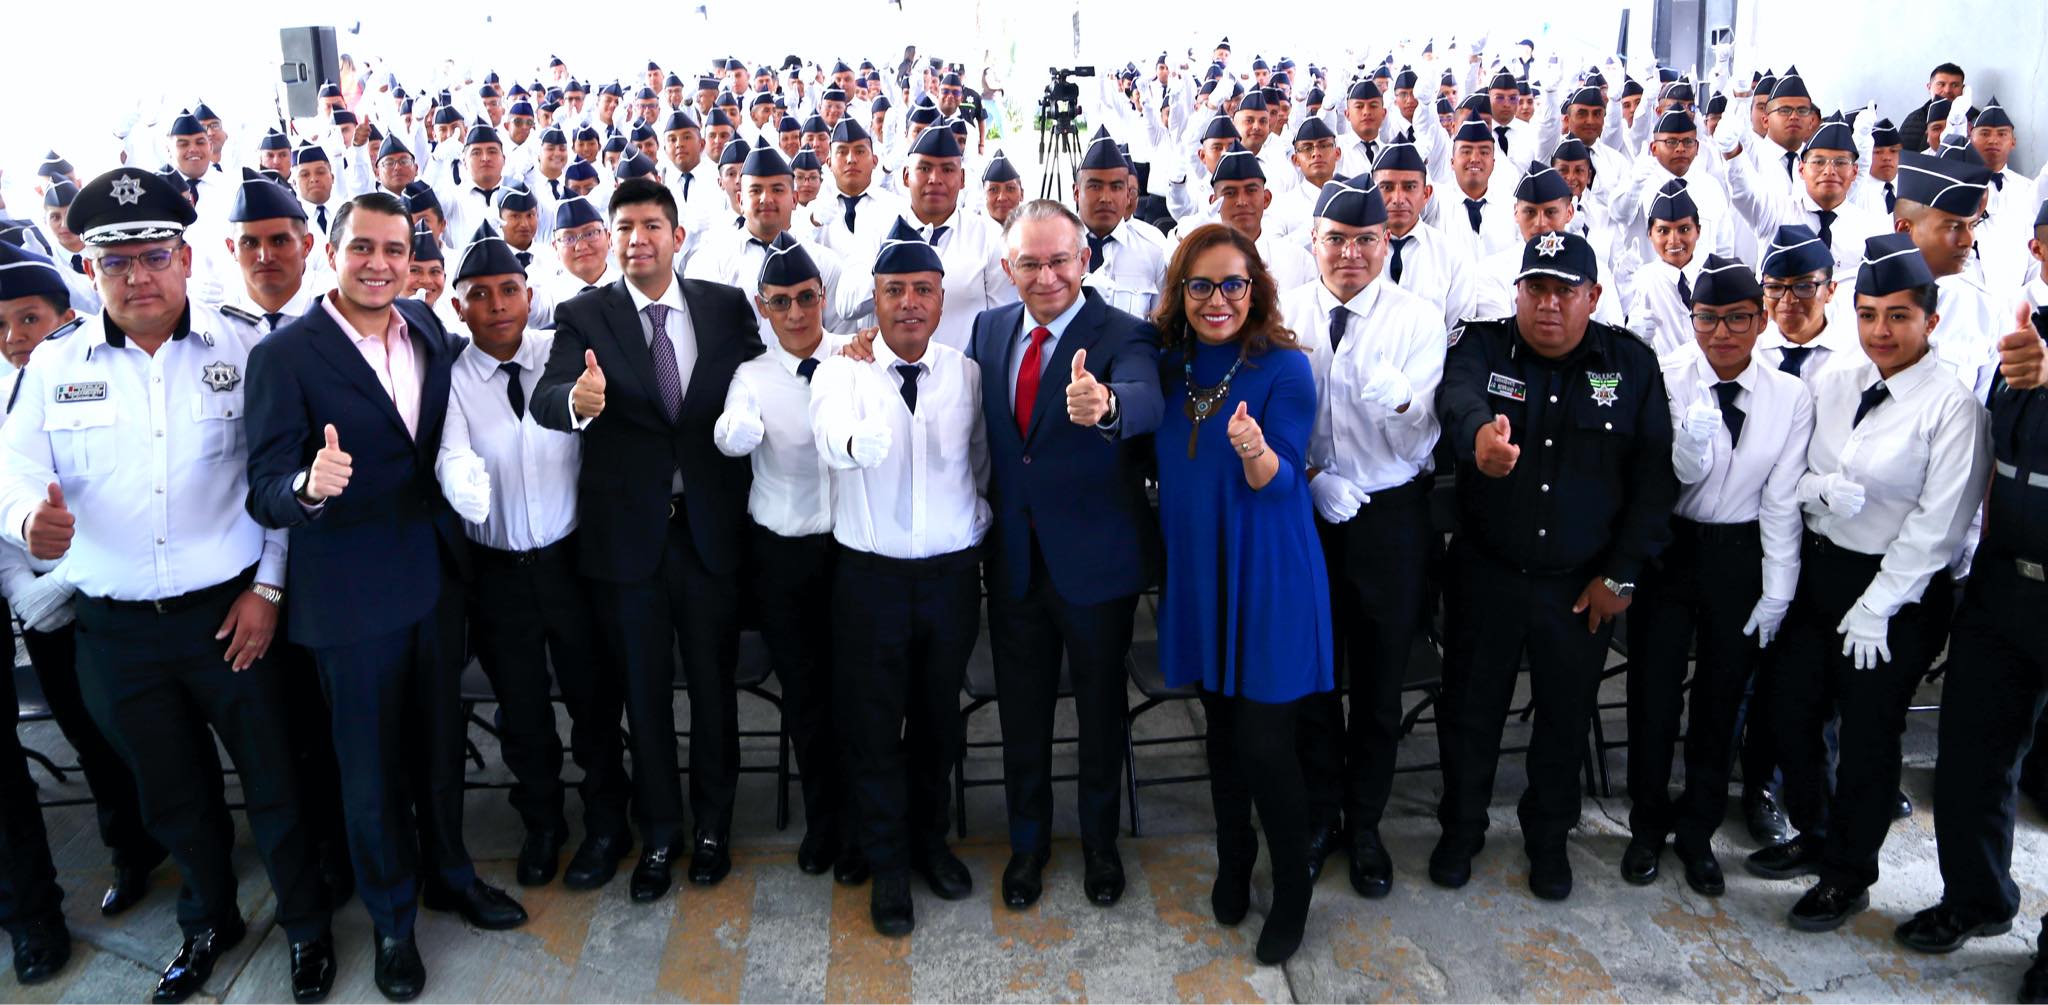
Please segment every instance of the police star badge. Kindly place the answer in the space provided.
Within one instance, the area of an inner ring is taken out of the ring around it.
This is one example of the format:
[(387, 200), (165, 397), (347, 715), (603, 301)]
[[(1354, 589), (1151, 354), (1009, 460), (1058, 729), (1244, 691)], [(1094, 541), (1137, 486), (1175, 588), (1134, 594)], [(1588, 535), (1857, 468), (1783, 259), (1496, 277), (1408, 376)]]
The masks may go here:
[(201, 380), (213, 391), (219, 393), (231, 392), (240, 384), (241, 376), (235, 366), (226, 362), (217, 361), (207, 364), (202, 370)]
[(1536, 244), (1536, 250), (1539, 255), (1546, 257), (1554, 257), (1563, 251), (1565, 247), (1565, 240), (1562, 234), (1557, 232), (1548, 232), (1538, 238)]
[(120, 205), (135, 205), (139, 203), (143, 194), (140, 183), (136, 178), (128, 176), (116, 178), (111, 184), (109, 193)]
[(1587, 377), (1592, 399), (1597, 406), (1612, 407), (1618, 400), (1618, 387), (1621, 378), (1619, 372), (1603, 373), (1588, 372)]

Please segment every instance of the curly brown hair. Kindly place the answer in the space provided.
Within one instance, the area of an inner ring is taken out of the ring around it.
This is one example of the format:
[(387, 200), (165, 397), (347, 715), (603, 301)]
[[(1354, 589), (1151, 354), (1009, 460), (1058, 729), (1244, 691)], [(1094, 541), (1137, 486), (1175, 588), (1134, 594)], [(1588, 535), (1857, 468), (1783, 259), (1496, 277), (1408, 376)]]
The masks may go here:
[(1225, 225), (1213, 222), (1194, 229), (1181, 241), (1168, 266), (1160, 298), (1151, 319), (1161, 334), (1162, 349), (1179, 348), (1192, 339), (1182, 290), (1195, 260), (1211, 248), (1228, 244), (1243, 255), (1251, 285), (1247, 318), (1237, 337), (1249, 353), (1258, 354), (1274, 349), (1301, 349), (1292, 332), (1285, 327), (1278, 303), (1278, 293), (1273, 276), (1264, 264), (1253, 240)]

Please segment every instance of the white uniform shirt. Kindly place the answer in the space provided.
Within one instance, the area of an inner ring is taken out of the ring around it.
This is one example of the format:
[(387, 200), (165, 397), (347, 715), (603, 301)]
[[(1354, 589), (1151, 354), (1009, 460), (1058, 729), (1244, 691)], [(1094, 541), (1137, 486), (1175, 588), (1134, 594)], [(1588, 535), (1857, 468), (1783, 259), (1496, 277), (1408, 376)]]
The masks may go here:
[(1389, 249), (1385, 275), (1391, 280), (1393, 255), (1398, 244), (1403, 271), (1398, 284), (1402, 289), (1422, 297), (1437, 307), (1447, 330), (1463, 318), (1471, 299), (1473, 261), (1469, 256), (1469, 245), (1447, 237), (1436, 225), (1418, 222), (1404, 238), (1388, 233)]
[(1319, 281), (1319, 271), (1313, 256), (1306, 248), (1307, 234), (1283, 234), (1267, 226), (1254, 243), (1278, 290), (1283, 292), (1311, 282)]
[[(1287, 325), (1308, 352), (1317, 387), (1319, 405), (1309, 444), (1308, 465), (1348, 480), (1367, 494), (1404, 486), (1432, 467), (1432, 453), (1441, 432), (1434, 411), (1434, 393), (1441, 381), (1447, 345), (1446, 329), (1435, 306), (1393, 284), (1384, 272), (1355, 296), (1341, 304), (1320, 278), (1284, 293), (1280, 305)], [(1411, 383), (1412, 395), (1405, 412), (1361, 400), (1360, 393), (1375, 366), (1384, 361), (1398, 367)], [(1343, 338), (1333, 353), (1330, 338), (1330, 312), (1340, 308), (1349, 314)]]
[[(1821, 231), (1820, 207), (1808, 194), (1803, 183), (1790, 196), (1776, 190), (1775, 181), (1760, 179), (1754, 167), (1739, 157), (1729, 162), (1729, 201), (1743, 223), (1741, 229), (1757, 242), (1750, 248), (1766, 247), (1779, 227), (1796, 224), (1807, 226), (1817, 234)], [(1846, 284), (1853, 283), (1868, 237), (1892, 232), (1889, 219), (1874, 215), (1852, 200), (1846, 200), (1833, 211), (1837, 214), (1829, 229), (1836, 281)]]
[[(921, 225), (907, 209), (899, 218), (935, 245), (945, 269), (943, 310), (932, 341), (963, 352), (971, 339), (973, 320), (982, 311), (1018, 300), (1016, 288), (1001, 265), (1006, 251), (1000, 226), (988, 218), (956, 210), (942, 223), (935, 226)], [(870, 270), (882, 239), (878, 238), (862, 252), (842, 257), (852, 265), (840, 294), (840, 315), (850, 326), (872, 324), (874, 284)], [(876, 232), (885, 236), (894, 224), (891, 219)], [(859, 221), (865, 224), (864, 211)]]
[[(1696, 287), (1706, 259), (1705, 253), (1696, 253), (1683, 270), (1677, 269), (1660, 259), (1654, 259), (1640, 266), (1625, 284), (1625, 310), (1628, 326), (1640, 337), (1648, 336), (1652, 348), (1661, 356), (1697, 342), (1691, 323), (1691, 310), (1682, 299), (1678, 284), (1682, 275), (1689, 290)], [(1603, 298), (1623, 291), (1604, 293)], [(1764, 315), (1759, 315), (1758, 323), (1762, 323)]]
[(882, 189), (878, 180), (854, 200), (853, 227), (847, 225), (845, 207), (841, 194), (828, 195), (824, 192), (795, 218), (809, 220), (816, 229), (814, 236), (818, 243), (849, 259), (872, 254), (889, 231), (897, 217), (909, 211), (901, 197)]
[[(720, 228), (705, 237), (685, 271), (686, 276), (733, 286), (746, 293), (749, 306), (754, 312), (760, 337), (772, 347), (776, 337), (755, 303), (753, 294), (758, 290), (761, 267), (767, 253), (767, 243), (756, 238), (746, 228)], [(805, 249), (817, 267), (824, 286), (823, 325), (828, 329), (847, 327), (836, 302), (843, 272), (840, 256), (806, 236), (790, 230), (790, 236)]]
[(1122, 222), (1103, 239), (1102, 250), (1103, 264), (1087, 274), (1083, 285), (1096, 289), (1109, 305), (1141, 317), (1149, 316), (1159, 299), (1167, 265), (1168, 253), (1141, 235), (1130, 220)]
[[(814, 443), (831, 468), (835, 539), (845, 547), (889, 558), (914, 559), (941, 556), (979, 545), (992, 521), (992, 511), (984, 497), (989, 463), (981, 406), (979, 366), (958, 351), (933, 339), (918, 363), (917, 410), (913, 416), (900, 393), (904, 378), (894, 369), (901, 359), (879, 338), (873, 342), (874, 361), (864, 363), (842, 356), (827, 360), (813, 375), (809, 420)], [(888, 455), (874, 468), (860, 468), (848, 453), (850, 437), (860, 423), (877, 420), (888, 428), (892, 437)]]
[[(1797, 499), (1798, 480), (1806, 473), (1808, 448), (1814, 421), (1814, 403), (1802, 380), (1775, 370), (1756, 356), (1733, 381), (1740, 386), (1734, 404), (1744, 415), (1739, 442), (1735, 439), (1726, 413), (1706, 456), (1694, 458), (1674, 446), (1674, 471), (1681, 488), (1674, 515), (1703, 524), (1758, 523), (1763, 546), (1763, 596), (1788, 602), (1793, 598), (1799, 574), (1802, 524)], [(1673, 428), (1682, 430), (1688, 410), (1696, 403), (1721, 408), (1714, 386), (1721, 381), (1695, 341), (1659, 357)]]
[[(501, 370), (501, 362), (472, 344), (464, 348), (452, 367), (448, 407), (436, 467), (436, 478), (446, 484), (452, 470), (480, 459), (490, 477), (491, 509), (483, 524), (465, 523), (465, 535), (476, 544), (503, 551), (530, 551), (561, 541), (577, 527), (577, 483), (580, 466), (580, 445), (577, 435), (543, 428), (531, 415), (514, 416), (508, 393), (512, 375)], [(511, 361), (520, 367), (518, 378), (528, 403), (552, 349), (553, 333), (527, 330)]]
[[(750, 408), (758, 412), (764, 427), (763, 439), (751, 452), (753, 479), (748, 499), (748, 513), (756, 524), (780, 537), (792, 538), (827, 533), (833, 528), (834, 505), (831, 472), (813, 437), (810, 421), (812, 381), (800, 375), (803, 361), (787, 351), (772, 337), (764, 354), (739, 365), (726, 395), (725, 412)], [(837, 355), (849, 337), (826, 332), (816, 350), (808, 358), (821, 364)], [(735, 450), (723, 422), (714, 427), (714, 445), (729, 456), (747, 456)]]
[(259, 334), (266, 335), (303, 316), (317, 305), (320, 297), (333, 288), (331, 276), (317, 279), (309, 273), (301, 282), (300, 288), (282, 307), (274, 324), (264, 309), (250, 297), (245, 287), (238, 289), (225, 305), (247, 313), (254, 320), (250, 322)]
[(194, 304), (188, 334), (168, 340), (151, 356), (96, 317), (62, 339), (44, 342), (33, 354), (12, 412), (0, 431), (5, 482), (0, 484), (0, 534), (24, 547), (24, 523), (57, 481), (78, 528), (65, 562), (71, 581), (87, 596), (136, 601), (170, 598), (220, 584), (256, 564), (258, 582), (284, 586), (286, 533), (262, 529), (246, 512), (248, 455), (245, 402), (248, 353), (259, 337), (251, 327)]

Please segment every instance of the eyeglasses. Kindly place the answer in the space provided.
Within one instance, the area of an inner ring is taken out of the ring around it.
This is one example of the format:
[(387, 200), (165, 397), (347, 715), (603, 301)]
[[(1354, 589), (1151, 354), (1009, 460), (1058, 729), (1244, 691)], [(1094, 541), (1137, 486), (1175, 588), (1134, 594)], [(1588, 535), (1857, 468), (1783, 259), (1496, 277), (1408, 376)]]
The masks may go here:
[(1781, 107), (1768, 110), (1767, 114), (1795, 119), (1818, 118), (1818, 110), (1810, 106)]
[(153, 250), (134, 256), (106, 254), (98, 257), (95, 262), (97, 271), (111, 277), (119, 277), (127, 275), (138, 261), (148, 272), (162, 272), (168, 268), (176, 257), (177, 248), (164, 248)]
[(1664, 144), (1674, 150), (1688, 150), (1697, 148), (1699, 144), (1696, 139), (1688, 137), (1665, 138), (1657, 141)]
[(1333, 232), (1317, 238), (1317, 243), (1335, 253), (1342, 254), (1347, 248), (1363, 254), (1380, 241), (1380, 235), (1369, 232), (1348, 236)]
[(1805, 162), (1823, 170), (1831, 169), (1837, 172), (1844, 172), (1854, 167), (1857, 163), (1855, 159), (1843, 157), (1809, 157)]
[(409, 155), (392, 155), (380, 159), (383, 165), (395, 168), (411, 168), (416, 166), (416, 160)]
[(1063, 271), (1076, 261), (1076, 257), (1072, 255), (1057, 255), (1043, 262), (1033, 259), (1020, 259), (1013, 263), (1012, 269), (1020, 275), (1028, 277), (1035, 276), (1044, 270), (1051, 269), (1056, 272)]
[(1765, 298), (1769, 300), (1780, 300), (1789, 292), (1795, 299), (1810, 300), (1815, 298), (1823, 283), (1816, 281), (1802, 281), (1794, 284), (1765, 282), (1762, 287)]
[(1752, 330), (1758, 320), (1763, 315), (1753, 311), (1743, 311), (1726, 314), (1693, 313), (1691, 317), (1694, 330), (1698, 333), (1705, 334), (1713, 332), (1717, 325), (1725, 325), (1730, 332), (1736, 334), (1745, 334)]
[(1186, 294), (1196, 300), (1207, 300), (1220, 291), (1226, 300), (1241, 301), (1247, 297), (1251, 288), (1251, 279), (1241, 276), (1230, 276), (1219, 281), (1202, 278), (1191, 278), (1183, 281), (1183, 286)]
[(601, 241), (608, 236), (604, 230), (597, 230), (578, 234), (563, 232), (556, 234), (559, 241), (567, 247), (574, 247), (581, 244)]
[(821, 294), (813, 289), (794, 295), (779, 295), (762, 299), (762, 304), (771, 311), (779, 314), (788, 312), (793, 306), (808, 310), (816, 306), (822, 298)]

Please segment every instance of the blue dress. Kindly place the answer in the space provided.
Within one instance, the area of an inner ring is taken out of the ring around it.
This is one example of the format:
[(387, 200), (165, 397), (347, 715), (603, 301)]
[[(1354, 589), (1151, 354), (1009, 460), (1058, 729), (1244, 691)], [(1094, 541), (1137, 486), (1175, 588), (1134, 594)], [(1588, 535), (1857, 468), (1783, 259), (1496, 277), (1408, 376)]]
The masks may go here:
[[(1155, 437), (1166, 564), (1159, 622), (1161, 666), (1167, 683), (1268, 703), (1282, 703), (1334, 689), (1328, 578), (1316, 530), (1304, 458), (1316, 412), (1317, 392), (1307, 354), (1280, 348), (1247, 358), (1214, 415), (1202, 422), (1194, 459), (1187, 450), (1192, 421), (1184, 408), (1188, 393), (1183, 353), (1193, 351), (1195, 383), (1214, 388), (1239, 354), (1236, 344), (1211, 345), (1190, 339), (1190, 346), (1161, 353), (1165, 417)], [(1280, 463), (1276, 475), (1262, 490), (1251, 490), (1226, 430), (1239, 401), (1245, 401)]]

